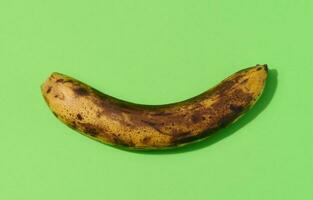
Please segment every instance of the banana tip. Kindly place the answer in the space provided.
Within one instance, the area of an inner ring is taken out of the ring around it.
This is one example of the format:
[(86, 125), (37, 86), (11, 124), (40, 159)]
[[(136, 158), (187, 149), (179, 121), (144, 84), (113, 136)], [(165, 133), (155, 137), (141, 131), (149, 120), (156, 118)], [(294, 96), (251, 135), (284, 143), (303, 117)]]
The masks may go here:
[(268, 72), (268, 66), (269, 65), (265, 64), (263, 65), (266, 72)]

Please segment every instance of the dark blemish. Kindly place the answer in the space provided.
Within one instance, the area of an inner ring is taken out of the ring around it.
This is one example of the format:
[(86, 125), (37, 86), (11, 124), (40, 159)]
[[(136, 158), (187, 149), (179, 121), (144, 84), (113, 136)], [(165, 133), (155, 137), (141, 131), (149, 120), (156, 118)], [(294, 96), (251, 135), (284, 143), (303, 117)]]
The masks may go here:
[(83, 120), (83, 116), (82, 118), (81, 114), (77, 114), (77, 116), (76, 116), (78, 120)]
[(127, 146), (129, 145), (125, 145), (125, 143), (121, 141), (118, 137), (114, 136), (112, 139), (114, 144), (123, 145), (123, 146)]
[(123, 113), (128, 113), (126, 114), (132, 113), (130, 111), (124, 108), (121, 108), (121, 109)]
[(233, 80), (229, 80), (225, 81), (221, 84), (215, 88), (215, 91), (218, 93), (216, 94), (222, 95), (228, 91), (229, 91), (229, 89), (235, 85), (235, 81)]
[(46, 92), (47, 94), (51, 92), (52, 88), (51, 85), (47, 90)]
[(85, 132), (93, 137), (97, 136), (99, 134), (99, 130), (95, 127), (93, 127), (93, 126), (89, 124), (85, 124), (84, 126), (84, 130)]
[(262, 67), (258, 67), (257, 70), (258, 71), (262, 69)]
[(222, 128), (227, 126), (230, 122), (232, 122), (234, 118), (233, 115), (229, 115), (229, 116), (222, 117), (219, 121), (219, 123), (218, 123), (221, 128), (222, 126)]
[(73, 80), (65, 80), (67, 81), (63, 81), (63, 83), (68, 83), (66, 82), (73, 83)]
[(240, 74), (238, 75), (232, 79), (228, 80), (225, 80), (220, 84), (212, 90), (210, 90), (210, 93), (215, 93), (219, 95), (223, 95), (227, 93), (227, 92), (231, 90), (230, 89), (240, 81), (244, 75), (242, 74)]
[(123, 144), (122, 142), (122, 145), (126, 146), (131, 147), (135, 146), (135, 142), (134, 144), (132, 140), (131, 140), (129, 141), (127, 142), (129, 143), (125, 143)]
[(77, 122), (80, 127), (82, 128), (83, 132), (93, 137), (95, 137), (101, 133), (102, 132), (104, 131), (101, 128), (89, 123), (85, 123)]
[(264, 68), (267, 73), (268, 71), (268, 65), (266, 64), (264, 64)]
[(144, 120), (141, 120), (141, 122), (142, 122), (149, 125), (150, 126), (156, 130), (161, 133), (163, 133), (158, 126), (160, 124), (152, 122)]
[(197, 123), (201, 121), (201, 116), (200, 116), (196, 114), (195, 114), (191, 116), (191, 119), (193, 123)]
[(68, 124), (69, 128), (70, 126), (71, 128), (76, 130), (77, 128), (76, 122), (74, 121), (70, 124)]
[(249, 79), (244, 79), (244, 80), (239, 83), (242, 84), (243, 84), (247, 82), (248, 80)]
[(188, 132), (183, 132), (175, 134), (172, 138), (172, 141), (171, 142), (175, 143), (179, 143), (183, 142), (188, 141), (191, 139), (192, 139), (192, 134), (189, 130)]
[(194, 104), (192, 108), (192, 110), (197, 110), (197, 109), (202, 107), (202, 105), (198, 103), (196, 104)]
[(183, 132), (179, 133), (178, 137), (184, 137), (192, 135), (191, 134), (191, 132), (189, 131), (185, 132)]
[(252, 99), (252, 95), (253, 94), (244, 92), (241, 90), (235, 90), (232, 97), (233, 98), (237, 101), (240, 102), (245, 103), (249, 103)]
[(188, 143), (202, 139), (206, 138), (207, 137), (213, 133), (218, 129), (215, 128), (209, 128), (205, 130), (196, 135), (193, 135), (190, 133), (187, 138), (185, 135), (185, 137), (177, 138), (178, 137), (173, 137), (171, 141), (173, 146), (184, 143)]
[(132, 140), (126, 141), (123, 139), (119, 137), (117, 137), (121, 134), (117, 134), (117, 135), (113, 133), (111, 139), (111, 141), (115, 144), (120, 145), (126, 147), (131, 147), (136, 145), (131, 141)]
[(55, 82), (58, 83), (63, 83), (64, 81), (64, 79), (59, 79)]
[(233, 112), (230, 113), (226, 115), (220, 119), (219, 119), (218, 123), (221, 128), (225, 127), (235, 120), (239, 115), (240, 117), (240, 113), (244, 110), (244, 107), (242, 106), (230, 106)]
[(151, 126), (154, 126), (158, 124), (156, 123), (144, 120), (141, 120), (142, 122)]
[(239, 106), (231, 104), (229, 108), (235, 113), (241, 113), (244, 109), (244, 107), (243, 106)]
[(159, 112), (151, 114), (153, 116), (167, 116), (173, 114), (168, 112), (162, 111), (160, 112)]
[(113, 133), (112, 132), (112, 136), (111, 139), (113, 143), (118, 145), (127, 146), (127, 147), (130, 146), (130, 145), (126, 143), (123, 139), (119, 138), (119, 135), (121, 134), (117, 134), (117, 135)]
[(58, 83), (63, 83), (63, 84), (68, 82), (73, 83), (73, 80), (69, 80), (59, 79), (55, 82)]
[(54, 116), (58, 118), (58, 116), (55, 112), (51, 112), (55, 115)]
[(146, 144), (151, 140), (151, 137), (146, 137), (145, 138), (144, 137), (142, 141), (145, 145)]
[[(212, 120), (221, 127), (225, 127), (227, 125), (239, 116), (245, 109), (250, 103), (252, 99), (251, 95), (248, 93), (246, 93), (241, 90), (236, 90), (231, 93), (220, 98), (217, 102), (212, 105), (212, 108), (217, 112), (214, 112), (218, 115), (214, 115)], [(217, 117), (217, 116), (221, 116), (222, 117)]]
[(53, 96), (56, 98), (61, 99), (59, 100), (64, 100), (64, 95), (62, 93), (61, 96), (57, 94), (58, 95)]
[(87, 89), (80, 87), (76, 88), (75, 87), (74, 91), (77, 95), (82, 96), (86, 96), (90, 93), (89, 92)]

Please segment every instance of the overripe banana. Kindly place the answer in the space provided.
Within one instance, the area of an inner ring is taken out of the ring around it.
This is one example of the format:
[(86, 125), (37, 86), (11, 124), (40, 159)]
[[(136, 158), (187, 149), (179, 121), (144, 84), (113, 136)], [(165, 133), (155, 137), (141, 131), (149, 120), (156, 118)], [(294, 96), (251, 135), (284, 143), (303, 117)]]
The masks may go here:
[(160, 149), (180, 146), (207, 138), (211, 134), (235, 121), (254, 105), (262, 92), (267, 78), (268, 72), (267, 65), (258, 65), (240, 71), (232, 75), (213, 88), (195, 97), (181, 102), (164, 105), (142, 105), (126, 102), (102, 93), (91, 87), (71, 77), (58, 73), (53, 73), (41, 87), (43, 96), (54, 115), (64, 123), (83, 134), (104, 143), (120, 147), (125, 147), (133, 149)]

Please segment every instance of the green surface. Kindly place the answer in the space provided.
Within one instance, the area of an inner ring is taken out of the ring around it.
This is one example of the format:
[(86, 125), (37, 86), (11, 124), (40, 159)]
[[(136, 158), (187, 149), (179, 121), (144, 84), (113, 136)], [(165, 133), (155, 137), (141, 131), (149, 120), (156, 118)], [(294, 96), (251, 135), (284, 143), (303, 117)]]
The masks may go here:
[[(157, 200), (190, 199), (231, 199), (276, 200), (313, 199), (313, 133), (312, 128), (313, 68), (313, 1), (307, 0), (290, 1), (282, 0), (243, 0), (239, 1), (219, 0), (204, 0), (190, 1), (184, 0), (158, 1), (136, 0), (93, 0), (85, 1), (0, 0), (0, 66), (1, 70), (0, 117), (1, 128), (0, 137), (0, 200), (16, 200), (121, 199), (136, 200), (153, 199)], [(96, 142), (78, 134), (61, 123), (50, 113), (40, 94), (40, 84), (54, 71), (71, 75), (113, 96), (137, 103), (160, 104), (184, 100), (205, 91), (236, 70), (258, 64), (267, 63), (271, 69), (269, 81), (263, 97), (253, 110), (235, 124), (204, 142), (178, 150), (153, 153), (135, 153), (119, 150)]]

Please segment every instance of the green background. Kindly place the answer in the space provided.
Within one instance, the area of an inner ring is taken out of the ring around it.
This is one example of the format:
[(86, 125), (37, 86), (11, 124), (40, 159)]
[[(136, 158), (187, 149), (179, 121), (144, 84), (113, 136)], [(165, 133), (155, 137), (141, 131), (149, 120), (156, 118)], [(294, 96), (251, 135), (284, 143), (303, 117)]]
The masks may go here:
[[(307, 0), (288, 1), (284, 0), (242, 0), (238, 1), (222, 0), (85, 0), (27, 0), (0, 0), (0, 112), (0, 200), (75, 199), (126, 199), (133, 200), (153, 199), (157, 200), (188, 199), (251, 199), (255, 200), (266, 199), (313, 199), (313, 132), (312, 128), (313, 68), (313, 1)], [(144, 153), (128, 152), (103, 145), (78, 134), (61, 123), (51, 114), (40, 93), (40, 85), (54, 70), (77, 78), (112, 96), (137, 103), (152, 104), (170, 103), (186, 99), (203, 92), (234, 72), (246, 67), (268, 63), (271, 70), (265, 93), (255, 108), (235, 124), (223, 130), (208, 140), (188, 147), (171, 151)]]

